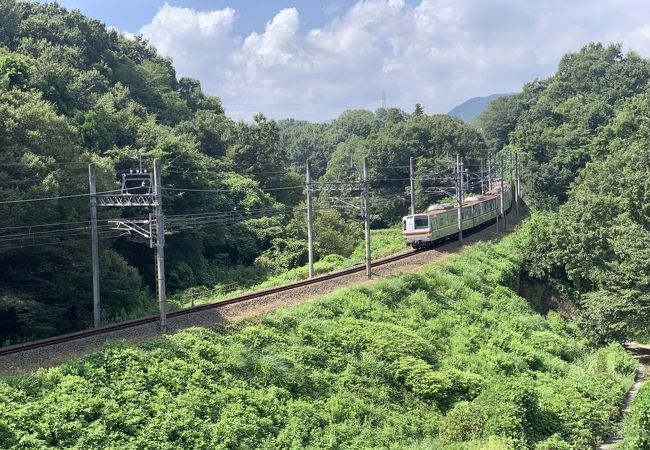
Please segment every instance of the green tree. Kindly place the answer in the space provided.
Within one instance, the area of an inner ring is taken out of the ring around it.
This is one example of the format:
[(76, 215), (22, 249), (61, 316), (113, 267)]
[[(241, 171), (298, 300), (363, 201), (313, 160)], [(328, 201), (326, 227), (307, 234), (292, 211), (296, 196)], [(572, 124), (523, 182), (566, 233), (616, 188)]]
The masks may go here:
[(216, 114), (223, 114), (224, 112), (219, 98), (212, 96), (205, 95), (203, 92), (199, 81), (191, 78), (183, 77), (178, 82), (178, 91), (189, 107), (193, 112), (197, 112), (199, 110), (206, 110), (214, 112)]
[(232, 143), (227, 152), (228, 158), (240, 173), (247, 174), (258, 180), (264, 188), (277, 187), (278, 177), (286, 171), (287, 167), (286, 149), (279, 147), (279, 129), (277, 123), (273, 120), (269, 120), (261, 113), (257, 113), (254, 118), (255, 123), (251, 125), (240, 122), (233, 128)]
[(225, 156), (230, 131), (233, 126), (227, 118), (223, 115), (210, 110), (198, 110), (192, 118), (179, 123), (175, 129), (177, 133), (183, 133), (189, 135), (198, 142), (200, 151), (209, 156), (216, 158), (220, 158)]
[(16, 54), (4, 54), (0, 53), (0, 86), (9, 89), (13, 88), (26, 89), (29, 77), (29, 66), (27, 60), (23, 56)]
[[(590, 161), (594, 159), (594, 148), (590, 145), (594, 137), (612, 118), (616, 110), (631, 96), (642, 92), (650, 78), (650, 64), (633, 52), (624, 56), (618, 43), (606, 47), (601, 44), (589, 44), (578, 52), (565, 55), (561, 60), (556, 74), (547, 80), (526, 85), (522, 94), (517, 96), (524, 111), (520, 114), (515, 130), (509, 133), (511, 140), (522, 153), (525, 161), (522, 177), (529, 201), (536, 208), (553, 208), (566, 201), (569, 187), (580, 170)], [(503, 130), (511, 128), (509, 119), (504, 117)], [(493, 123), (489, 129), (496, 130), (500, 127)]]
[(475, 119), (474, 125), (481, 130), (489, 146), (493, 152), (499, 151), (508, 144), (510, 135), (516, 128), (519, 118), (524, 110), (521, 99), (522, 95), (509, 95), (499, 97), (490, 102), (484, 112)]

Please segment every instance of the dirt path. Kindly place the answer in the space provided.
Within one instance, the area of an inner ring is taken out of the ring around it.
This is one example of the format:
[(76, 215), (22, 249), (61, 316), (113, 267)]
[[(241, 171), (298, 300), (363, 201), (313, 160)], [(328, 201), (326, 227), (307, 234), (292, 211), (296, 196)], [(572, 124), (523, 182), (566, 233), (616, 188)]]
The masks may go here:
[[(650, 375), (650, 345), (633, 342), (628, 342), (626, 345), (628, 352), (639, 361), (639, 365), (634, 384), (628, 393), (625, 400), (623, 410), (623, 417), (627, 416), (629, 412), (634, 399), (645, 381)], [(616, 433), (607, 437), (604, 443), (597, 447), (599, 450), (614, 449), (623, 442), (623, 438), (620, 434), (622, 421), (618, 424)]]

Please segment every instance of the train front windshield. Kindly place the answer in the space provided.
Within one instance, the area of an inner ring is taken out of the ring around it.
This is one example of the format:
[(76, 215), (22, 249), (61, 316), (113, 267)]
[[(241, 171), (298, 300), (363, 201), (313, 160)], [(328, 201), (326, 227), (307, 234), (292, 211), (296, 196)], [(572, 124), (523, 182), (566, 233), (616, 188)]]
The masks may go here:
[(428, 216), (424, 215), (422, 216), (415, 216), (414, 219), (414, 226), (415, 230), (429, 229)]
[(415, 216), (407, 216), (403, 218), (403, 230), (406, 231), (425, 230), (429, 230), (429, 219), (428, 215), (417, 215)]

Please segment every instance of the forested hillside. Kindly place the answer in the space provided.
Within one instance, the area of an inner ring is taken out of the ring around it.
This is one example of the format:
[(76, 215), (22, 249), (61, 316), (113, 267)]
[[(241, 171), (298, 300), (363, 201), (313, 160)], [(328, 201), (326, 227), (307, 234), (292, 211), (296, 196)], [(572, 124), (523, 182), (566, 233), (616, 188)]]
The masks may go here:
[(583, 330), (597, 342), (648, 336), (647, 322), (650, 317), (650, 121), (650, 62), (633, 52), (624, 55), (619, 45), (590, 44), (577, 53), (564, 55), (555, 75), (545, 80), (537, 80), (524, 86), (522, 93), (495, 100), (478, 122), (485, 132), (490, 145), (497, 149), (505, 145), (522, 155), (524, 191), (527, 200), (539, 213), (532, 222), (536, 238), (531, 241), (526, 264), (529, 275), (550, 285), (558, 298), (571, 301), (578, 306)]
[[(87, 163), (97, 164), (99, 192), (118, 189), (121, 173), (142, 167), (150, 169), (154, 158), (161, 158), (166, 216), (210, 213), (239, 212), (265, 217), (173, 230), (166, 240), (167, 282), (171, 295), (193, 287), (245, 286), (307, 262), (305, 215), (302, 207), (305, 159), (311, 158), (315, 177), (331, 184), (358, 181), (362, 156), (369, 154), (373, 196), (373, 228), (394, 225), (407, 210), (408, 158), (415, 155), (423, 172), (435, 158), (459, 151), (468, 157), (481, 155), (487, 148), (480, 133), (459, 121), (442, 115), (427, 116), (419, 105), (411, 115), (398, 109), (350, 110), (329, 124), (314, 124), (291, 120), (275, 122), (258, 113), (250, 123), (228, 119), (218, 98), (204, 94), (197, 79), (178, 78), (171, 62), (141, 39), (127, 39), (99, 22), (55, 5), (1, 0), (0, 6), (0, 253), (0, 343), (7, 344), (85, 328), (91, 324), (91, 295)], [(153, 256), (147, 242), (121, 236), (104, 221), (126, 213), (116, 208), (99, 208), (100, 232), (102, 312), (104, 323), (155, 311), (153, 288)], [(363, 237), (357, 211), (329, 209), (326, 191), (316, 215), (316, 250), (318, 258), (333, 253), (347, 257)], [(429, 200), (420, 195), (421, 207)], [(128, 215), (147, 214), (131, 210)]]

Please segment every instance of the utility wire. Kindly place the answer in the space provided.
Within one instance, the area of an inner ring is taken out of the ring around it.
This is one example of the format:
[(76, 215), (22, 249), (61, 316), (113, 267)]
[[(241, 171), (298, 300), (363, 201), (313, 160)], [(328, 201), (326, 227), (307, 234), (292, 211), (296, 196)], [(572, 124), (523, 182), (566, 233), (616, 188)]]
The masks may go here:
[(197, 171), (198, 170), (184, 170), (170, 170), (164, 171), (165, 173), (184, 174), (214, 175), (219, 175), (223, 173), (235, 173), (238, 175), (246, 177), (253, 175), (285, 175), (294, 174), (297, 172), (277, 171), (255, 172), (245, 173), (241, 173), (234, 171), (224, 171), (223, 169), (219, 169), (219, 172), (214, 171), (209, 169)]
[[(162, 188), (162, 190), (167, 191), (192, 192), (236, 192), (233, 188), (227, 189), (211, 189), (177, 188)], [(299, 185), (295, 186), (291, 186), (272, 188), (264, 188), (266, 189), (258, 188), (253, 188), (253, 189), (265, 192), (271, 191), (288, 190), (292, 189), (305, 188), (305, 185)]]
[[(30, 228), (45, 227), (65, 225), (90, 224), (89, 220), (84, 221), (80, 221), (62, 222), (55, 223), (39, 224), (26, 225), (6, 227), (0, 228), (0, 231), (4, 230), (21, 229)], [(107, 219), (110, 220), (119, 220), (117, 219)]]
[[(41, 164), (47, 166), (69, 166), (84, 165), (88, 165), (90, 162), (56, 162), (38, 161), (34, 161), (33, 164)], [(16, 167), (35, 168), (29, 163), (21, 162), (23, 163), (0, 163), (0, 167)]]
[[(88, 197), (94, 194), (87, 193), (82, 194), (74, 194), (70, 195), (49, 197), (37, 198), (4, 201), (0, 201), (0, 204), (9, 204), (24, 203), (41, 201), (45, 201), (63, 199), (84, 197)], [(112, 191), (97, 192), (96, 195), (109, 194), (120, 192), (120, 190), (110, 190)]]
[[(44, 242), (40, 239), (38, 243), (24, 244), (4, 245), (0, 244), (0, 251), (8, 251), (13, 250), (33, 247), (66, 245), (76, 243), (80, 243), (77, 236), (72, 235), (68, 236), (64, 236), (60, 237), (48, 242)], [(109, 231), (98, 231), (98, 235), (102, 236), (110, 234), (115, 234), (116, 230), (111, 230)], [(55, 239), (53, 237), (50, 239)]]
[[(35, 239), (57, 237), (85, 235), (89, 230), (88, 228), (74, 228), (76, 229), (64, 230), (52, 230), (48, 232), (43, 232), (31, 234), (27, 234), (0, 236), (0, 243), (21, 240), (31, 240)], [(103, 225), (98, 227), (98, 229), (111, 229), (113, 225)]]

